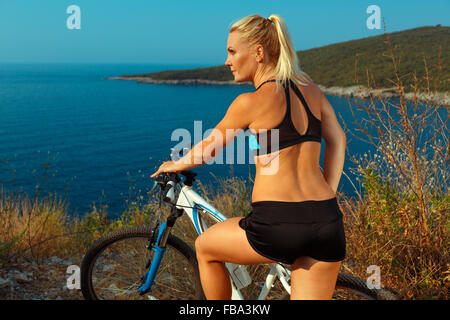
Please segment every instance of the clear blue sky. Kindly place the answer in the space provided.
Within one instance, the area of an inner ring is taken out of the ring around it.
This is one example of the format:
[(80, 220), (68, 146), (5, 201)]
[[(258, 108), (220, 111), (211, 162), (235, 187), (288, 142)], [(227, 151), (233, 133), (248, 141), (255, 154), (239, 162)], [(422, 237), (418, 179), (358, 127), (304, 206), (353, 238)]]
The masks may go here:
[[(285, 19), (297, 51), (344, 41), (382, 34), (383, 30), (369, 30), (365, 23), (369, 16), (366, 12), (368, 5), (378, 5), (387, 24), (387, 33), (428, 25), (450, 25), (450, 0), (370, 0), (281, 1), (271, 0), (183, 0), (161, 1), (147, 0), (43, 0), (0, 0), (0, 62), (99, 62), (140, 63), (176, 63), (216, 65), (223, 64), (226, 58), (227, 30), (232, 22), (251, 14), (259, 14), (267, 17), (274, 12)], [(65, 24), (69, 15), (65, 10), (73, 3), (81, 8), (81, 30), (69, 30)]]

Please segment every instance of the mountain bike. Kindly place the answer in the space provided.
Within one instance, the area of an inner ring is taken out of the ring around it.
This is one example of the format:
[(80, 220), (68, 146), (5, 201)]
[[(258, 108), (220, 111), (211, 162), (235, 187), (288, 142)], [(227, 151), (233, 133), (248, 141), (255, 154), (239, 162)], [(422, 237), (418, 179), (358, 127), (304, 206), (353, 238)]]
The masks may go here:
[[(155, 180), (151, 193), (159, 188), (159, 201), (160, 209), (162, 201), (170, 205), (170, 214), (164, 220), (155, 213), (153, 222), (149, 225), (121, 229), (110, 233), (96, 241), (85, 254), (81, 267), (81, 289), (85, 299), (145, 299), (150, 300), (195, 299), (199, 300), (205, 298), (202, 290), (195, 251), (185, 242), (171, 232), (178, 218), (185, 214), (189, 217), (197, 234), (203, 233), (207, 229), (206, 216), (212, 221), (219, 223), (228, 218), (210, 204), (193, 189), (196, 173), (190, 170), (181, 172), (159, 175)], [(339, 273), (333, 299), (365, 299), (386, 300), (396, 299), (396, 295), (386, 289), (370, 289), (364, 280), (348, 274)], [(267, 274), (258, 296), (258, 300), (266, 300), (277, 279), (281, 282), (281, 287), (284, 292), (278, 299), (289, 299), (291, 289), (290, 284), (290, 267), (281, 263), (272, 263), (266, 268)], [(230, 276), (232, 288), (232, 300), (244, 300), (243, 290), (253, 282), (245, 265), (225, 263)], [(181, 181), (180, 175), (186, 179)]]

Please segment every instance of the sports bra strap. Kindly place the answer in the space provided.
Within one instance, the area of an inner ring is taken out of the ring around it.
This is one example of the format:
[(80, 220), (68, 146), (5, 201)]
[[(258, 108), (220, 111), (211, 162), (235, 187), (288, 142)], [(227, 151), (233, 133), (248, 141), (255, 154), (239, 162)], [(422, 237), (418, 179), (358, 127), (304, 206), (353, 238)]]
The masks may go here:
[(286, 110), (286, 114), (285, 119), (286, 117), (286, 116), (290, 118), (291, 118), (291, 113), (290, 102), (290, 98), (289, 85), (288, 85), (286, 86), (285, 87), (285, 92), (287, 108)]
[(254, 90), (256, 91), (264, 84), (268, 82), (276, 82), (276, 80), (274, 79), (269, 80), (265, 81), (258, 86), (259, 87)]
[(315, 117), (310, 110), (308, 105), (301, 92), (298, 88), (293, 82), (294, 81), (290, 80), (290, 84), (292, 88), (301, 101), (308, 114), (313, 115), (311, 116)]

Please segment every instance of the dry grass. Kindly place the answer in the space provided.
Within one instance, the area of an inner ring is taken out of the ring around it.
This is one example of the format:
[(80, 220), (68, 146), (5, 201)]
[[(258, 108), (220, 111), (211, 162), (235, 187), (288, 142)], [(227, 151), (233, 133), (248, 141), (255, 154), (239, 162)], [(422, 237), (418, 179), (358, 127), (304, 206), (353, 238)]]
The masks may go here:
[[(399, 92), (400, 97), (398, 101), (385, 99), (379, 97), (359, 102), (350, 103), (350, 107), (357, 105), (365, 116), (354, 116), (357, 130), (346, 130), (349, 135), (366, 142), (375, 148), (375, 154), (357, 158), (347, 150), (363, 188), (364, 195), (355, 188), (357, 197), (353, 199), (342, 197), (341, 206), (344, 210), (348, 245), (348, 258), (355, 263), (352, 272), (361, 277), (365, 276), (366, 268), (370, 265), (377, 265), (381, 268), (384, 285), (396, 288), (408, 299), (448, 299), (449, 275), (448, 250), (449, 207), (450, 201), (448, 180), (449, 176), (448, 168), (450, 147), (448, 139), (448, 109), (432, 100), (438, 87), (432, 88), (432, 83), (439, 84), (441, 65), (434, 66), (435, 74), (429, 74), (425, 56), (424, 62), (427, 72), (424, 79), (417, 79), (414, 74), (400, 74), (398, 70), (400, 62), (397, 58), (397, 48), (392, 47), (386, 34), (387, 51), (384, 55), (391, 59), (394, 72), (392, 82)], [(403, 78), (414, 76), (413, 92), (415, 97), (421, 92), (430, 98), (420, 105), (417, 100), (407, 101), (404, 93)], [(370, 71), (367, 70), (369, 86), (376, 89), (376, 84), (370, 81)]]
[(31, 200), (29, 197), (12, 193), (8, 194), (0, 191), (0, 263), (10, 262), (19, 257), (27, 257), (38, 261), (42, 258), (60, 253), (64, 251), (68, 244), (66, 221), (68, 217), (66, 213), (66, 205), (55, 196), (50, 195), (44, 199), (35, 199)]

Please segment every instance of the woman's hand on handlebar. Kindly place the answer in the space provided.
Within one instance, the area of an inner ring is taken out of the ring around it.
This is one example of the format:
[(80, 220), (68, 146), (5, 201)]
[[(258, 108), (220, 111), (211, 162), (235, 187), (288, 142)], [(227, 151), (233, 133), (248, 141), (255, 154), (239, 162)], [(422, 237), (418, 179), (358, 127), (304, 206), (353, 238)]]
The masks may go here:
[(156, 172), (149, 176), (152, 178), (160, 176), (158, 175), (165, 172), (167, 172), (165, 173), (172, 172), (178, 173), (181, 172), (183, 170), (176, 162), (172, 161), (166, 161), (160, 166)]

